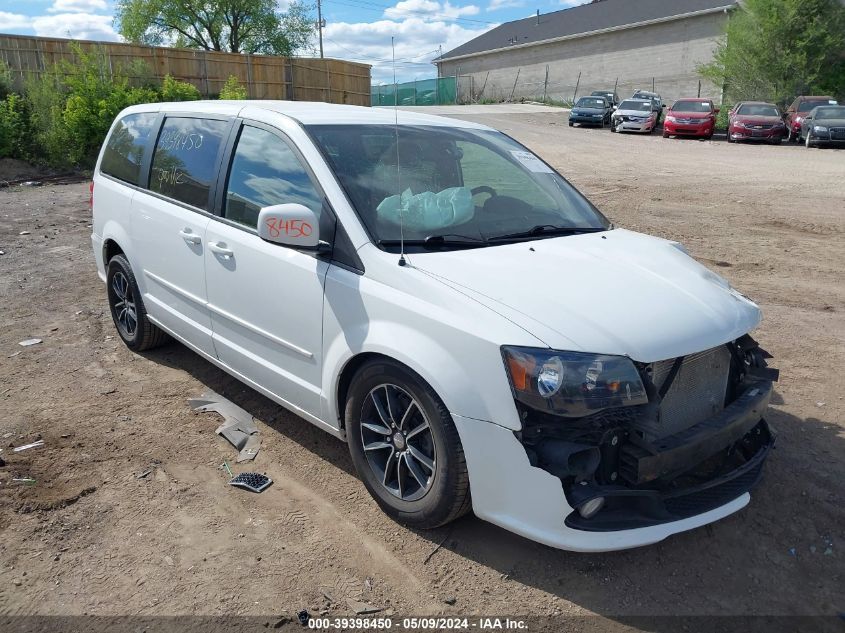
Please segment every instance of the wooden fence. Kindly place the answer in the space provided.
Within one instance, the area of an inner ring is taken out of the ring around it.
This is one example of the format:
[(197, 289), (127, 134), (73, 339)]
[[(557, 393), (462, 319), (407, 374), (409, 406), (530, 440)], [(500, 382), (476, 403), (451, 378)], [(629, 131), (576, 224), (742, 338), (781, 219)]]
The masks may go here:
[[(227, 53), (189, 49), (169, 48), (106, 42), (77, 41), (86, 52), (98, 47), (107, 57), (110, 68), (117, 69), (137, 59), (146, 62), (155, 78), (162, 79), (167, 73), (180, 80), (190, 82), (206, 97), (215, 98), (230, 75), (235, 75), (247, 89), (250, 99), (277, 99), (370, 105), (371, 66), (363, 64), (335, 59), (284, 57)], [(10, 68), (14, 79), (22, 82), (28, 77), (40, 74), (60, 60), (72, 61), (74, 57), (70, 44), (73, 40), (0, 34), (0, 57)]]

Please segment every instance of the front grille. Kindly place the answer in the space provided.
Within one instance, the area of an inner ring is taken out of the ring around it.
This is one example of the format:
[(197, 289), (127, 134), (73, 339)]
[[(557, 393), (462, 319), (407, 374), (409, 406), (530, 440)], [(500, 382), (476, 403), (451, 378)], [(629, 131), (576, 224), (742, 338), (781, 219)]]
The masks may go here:
[(774, 126), (770, 124), (753, 124), (755, 125), (746, 126), (751, 129), (756, 130), (769, 130), (773, 128)]
[(830, 133), (831, 139), (838, 140), (845, 140), (845, 127), (830, 127)]
[(702, 120), (689, 118), (676, 118), (676, 123), (683, 124), (697, 124), (702, 122)]
[[(650, 423), (643, 429), (646, 439), (655, 440), (677, 433), (719, 413), (724, 407), (730, 368), (731, 354), (726, 345), (687, 356), (684, 360), (661, 404), (657, 423)], [(670, 373), (675, 360), (671, 359), (654, 363), (649, 366), (651, 378), (656, 388), (660, 390)]]

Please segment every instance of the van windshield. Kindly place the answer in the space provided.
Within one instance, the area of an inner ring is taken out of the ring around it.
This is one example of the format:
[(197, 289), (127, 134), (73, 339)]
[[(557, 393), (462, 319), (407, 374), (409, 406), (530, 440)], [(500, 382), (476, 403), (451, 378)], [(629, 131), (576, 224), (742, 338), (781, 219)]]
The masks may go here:
[(570, 233), (605, 230), (610, 226), (609, 221), (563, 178), (527, 149), (505, 135), (496, 131), (441, 126), (379, 125), (310, 125), (307, 129), (323, 153), (362, 221), (375, 241), (384, 248), (395, 248), (403, 235), (406, 245), (449, 247), (479, 247), (503, 243), (521, 233), (529, 233), (534, 239)]

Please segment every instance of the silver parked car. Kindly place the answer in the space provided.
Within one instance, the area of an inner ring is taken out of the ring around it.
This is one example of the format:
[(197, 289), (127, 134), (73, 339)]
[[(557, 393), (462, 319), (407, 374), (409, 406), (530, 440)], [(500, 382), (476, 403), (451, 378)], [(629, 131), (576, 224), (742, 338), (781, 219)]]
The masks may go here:
[(633, 132), (650, 133), (656, 128), (658, 116), (653, 107), (653, 102), (649, 99), (625, 99), (614, 112), (611, 119), (611, 132), (629, 131)]

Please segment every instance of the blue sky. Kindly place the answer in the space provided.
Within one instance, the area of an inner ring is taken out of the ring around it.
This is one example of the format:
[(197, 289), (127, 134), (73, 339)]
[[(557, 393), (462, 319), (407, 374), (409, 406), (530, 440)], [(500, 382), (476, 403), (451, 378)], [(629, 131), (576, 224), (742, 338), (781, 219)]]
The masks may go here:
[[(429, 61), (438, 54), (439, 46), (445, 52), (502, 23), (532, 15), (538, 10), (546, 13), (585, 3), (586, 0), (323, 0), (323, 16), (327, 23), (324, 33), (325, 55), (373, 64), (373, 83), (392, 82), (391, 53), (391, 37), (395, 37), (396, 71), (398, 81), (436, 76), (436, 69)], [(0, 0), (0, 33), (35, 34), (43, 36), (112, 41), (121, 40), (113, 23), (114, 5), (113, 0)], [(280, 9), (284, 10), (287, 0), (279, 0)]]

